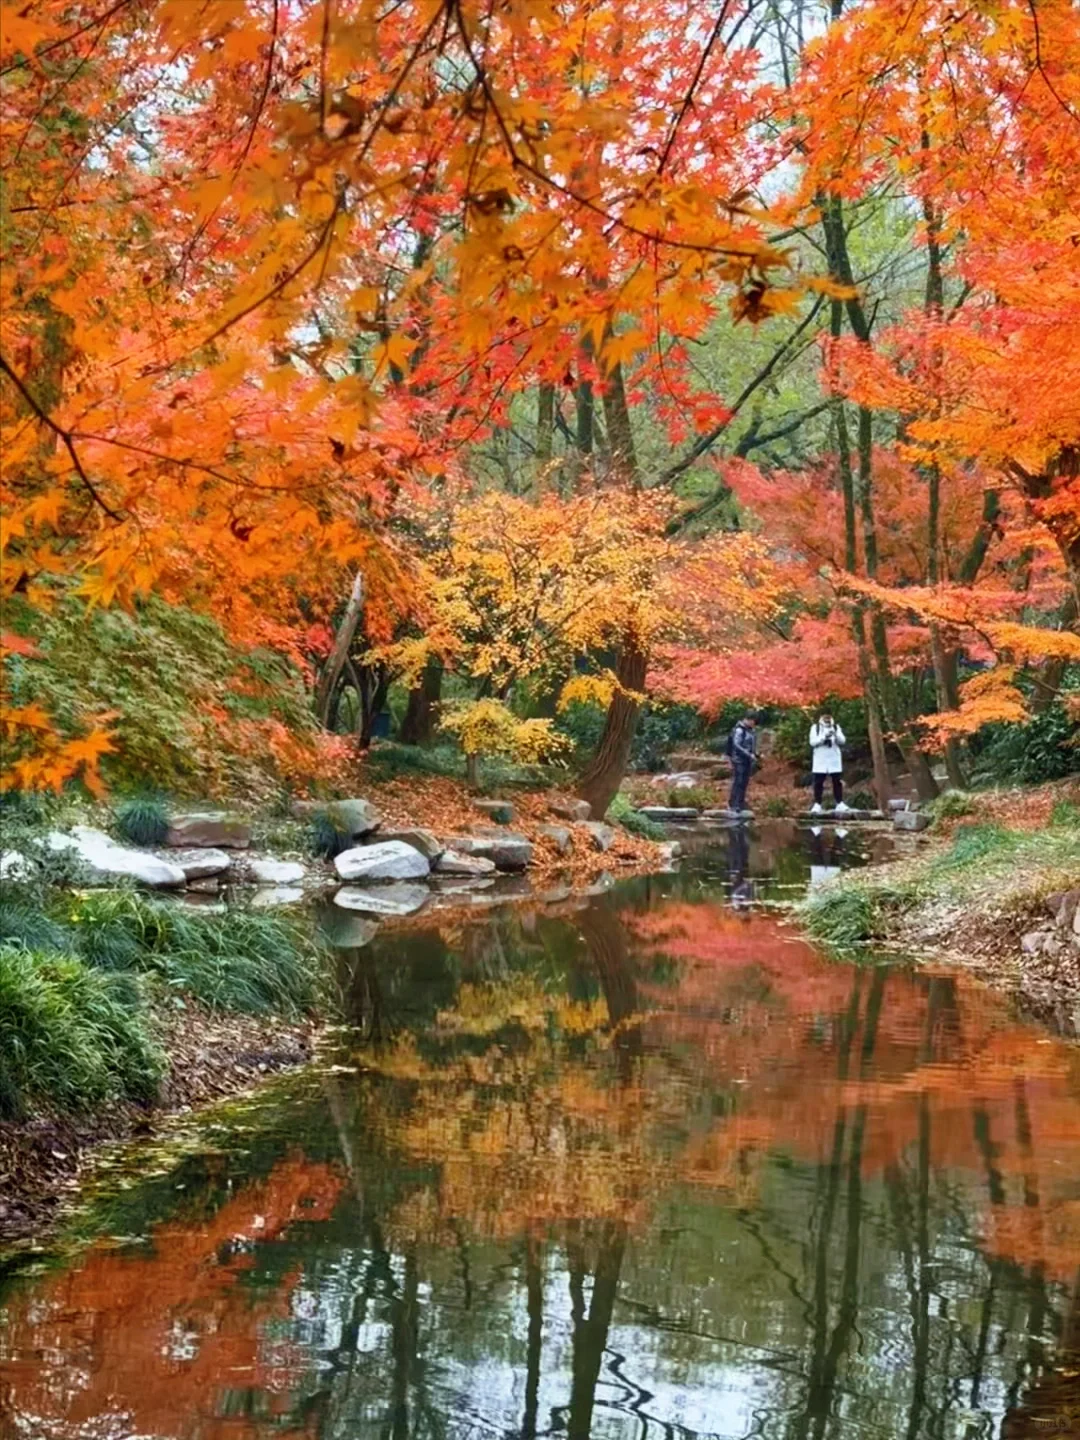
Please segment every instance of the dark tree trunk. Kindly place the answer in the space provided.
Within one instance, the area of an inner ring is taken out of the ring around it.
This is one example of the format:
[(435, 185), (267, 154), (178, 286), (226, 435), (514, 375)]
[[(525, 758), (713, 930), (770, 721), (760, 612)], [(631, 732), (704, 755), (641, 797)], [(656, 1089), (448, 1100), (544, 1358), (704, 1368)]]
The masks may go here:
[(431, 659), (425, 667), (419, 684), (409, 691), (406, 708), (397, 736), (401, 743), (413, 745), (425, 745), (430, 743), (433, 736), (436, 708), (440, 702), (443, 671), (441, 661)]
[(330, 704), (360, 621), (364, 609), (365, 587), (363, 573), (359, 570), (355, 577), (346, 609), (336, 634), (333, 646), (321, 673), (316, 692), (315, 709), (320, 721), (326, 725), (330, 711)]
[(537, 418), (537, 441), (536, 452), (538, 465), (542, 469), (552, 460), (555, 407), (555, 388), (553, 383), (545, 382), (539, 386)]
[(595, 752), (579, 781), (577, 793), (589, 803), (594, 819), (602, 820), (616, 793), (626, 770), (642, 704), (640, 697), (646, 678), (648, 657), (633, 636), (627, 636), (615, 667), (619, 687), (610, 704), (603, 731)]

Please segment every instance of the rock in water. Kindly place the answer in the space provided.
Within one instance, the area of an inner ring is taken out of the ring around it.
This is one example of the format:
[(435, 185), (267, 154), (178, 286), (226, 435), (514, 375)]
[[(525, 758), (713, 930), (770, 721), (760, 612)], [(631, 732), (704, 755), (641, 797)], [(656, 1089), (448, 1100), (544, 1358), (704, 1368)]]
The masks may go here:
[(339, 854), (334, 861), (335, 868), (343, 880), (360, 883), (405, 880), (426, 877), (430, 872), (430, 863), (414, 846), (394, 840), (349, 849)]
[(434, 869), (437, 874), (454, 876), (481, 877), (493, 874), (497, 868), (491, 859), (478, 855), (468, 855), (452, 849), (444, 851), (435, 863)]
[(253, 860), (249, 868), (255, 882), (260, 885), (288, 886), (297, 884), (305, 879), (305, 868), (297, 862), (281, 861), (270, 859)]
[(220, 875), (229, 870), (232, 862), (230, 856), (222, 850), (213, 848), (178, 850), (161, 858), (180, 867), (184, 872), (189, 883), (209, 877)]
[(343, 909), (390, 917), (409, 915), (421, 909), (428, 901), (430, 892), (421, 885), (395, 884), (384, 887), (372, 888), (347, 886), (340, 888), (334, 897), (334, 904)]
[(931, 823), (931, 817), (921, 812), (913, 810), (896, 811), (893, 816), (894, 829), (898, 831), (917, 833), (927, 829)]
[(421, 853), (433, 866), (446, 848), (431, 830), (419, 827), (411, 828), (379, 828), (378, 837), (380, 842), (394, 840), (410, 845)]
[(583, 827), (589, 834), (594, 849), (602, 853), (607, 852), (611, 847), (616, 837), (616, 833), (613, 827), (602, 822), (590, 821), (584, 822)]
[(111, 880), (132, 879), (150, 888), (169, 889), (185, 886), (187, 878), (182, 868), (151, 854), (118, 846), (103, 832), (86, 826), (74, 826), (70, 835), (52, 831), (46, 841), (53, 850), (74, 850), (95, 881), (106, 883)]
[(265, 885), (256, 891), (251, 900), (251, 908), (256, 909), (264, 909), (300, 903), (304, 898), (304, 891), (300, 886), (277, 885)]
[(512, 823), (514, 818), (514, 807), (510, 802), (494, 799), (475, 800), (474, 807), (497, 825), (508, 825)]
[(245, 850), (250, 844), (252, 827), (245, 821), (222, 812), (191, 812), (176, 815), (170, 818), (166, 844), (172, 847), (219, 847)]
[(525, 837), (515, 832), (495, 832), (491, 834), (453, 837), (448, 844), (462, 855), (478, 856), (492, 861), (498, 871), (513, 873), (526, 869), (532, 862), (532, 845)]

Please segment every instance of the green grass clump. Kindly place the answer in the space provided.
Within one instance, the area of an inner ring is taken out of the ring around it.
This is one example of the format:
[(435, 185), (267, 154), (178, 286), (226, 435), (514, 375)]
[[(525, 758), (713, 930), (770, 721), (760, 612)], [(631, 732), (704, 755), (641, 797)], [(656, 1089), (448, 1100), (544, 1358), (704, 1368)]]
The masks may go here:
[(168, 812), (165, 802), (157, 795), (131, 796), (119, 803), (114, 812), (114, 828), (121, 838), (131, 844), (143, 847), (162, 845), (166, 841), (169, 827)]
[(976, 807), (975, 797), (963, 790), (946, 790), (926, 806), (926, 810), (935, 820), (959, 818), (974, 814)]
[(629, 833), (639, 838), (658, 841), (667, 838), (664, 827), (635, 809), (624, 792), (618, 792), (607, 812), (607, 821), (621, 825)]
[(1052, 809), (1050, 822), (1052, 827), (1066, 829), (1080, 829), (1080, 805), (1070, 801), (1062, 800), (1056, 802)]
[(71, 1112), (84, 1111), (113, 1099), (152, 1100), (165, 1067), (165, 1058), (151, 1038), (131, 978), (101, 974), (74, 957), (30, 950), (14, 944), (0, 946), (0, 1118), (18, 1119), (35, 1103), (46, 1103)]
[(173, 991), (188, 993), (214, 1009), (259, 1014), (275, 1012), (295, 1015), (310, 1007), (316, 996), (319, 967), (314, 949), (297, 928), (277, 916), (235, 909), (223, 915), (204, 915), (173, 903), (152, 900), (130, 891), (89, 894), (72, 903), (69, 920), (77, 952), (93, 965), (112, 970), (136, 970), (158, 975)]
[(765, 800), (762, 810), (766, 816), (779, 818), (790, 816), (793, 811), (793, 803), (785, 796), (770, 796)]
[(715, 791), (699, 787), (687, 787), (685, 788), (673, 788), (667, 794), (666, 803), (673, 808), (680, 808), (684, 807), (700, 809), (710, 808), (716, 805), (717, 799)]
[(877, 908), (869, 890), (852, 888), (838, 888), (812, 897), (805, 906), (803, 917), (808, 931), (812, 937), (822, 943), (839, 947), (865, 943), (878, 937), (880, 932)]
[(309, 836), (309, 852), (316, 858), (332, 860), (339, 854), (352, 846), (353, 840), (336, 824), (332, 811), (328, 809), (317, 812), (312, 818)]

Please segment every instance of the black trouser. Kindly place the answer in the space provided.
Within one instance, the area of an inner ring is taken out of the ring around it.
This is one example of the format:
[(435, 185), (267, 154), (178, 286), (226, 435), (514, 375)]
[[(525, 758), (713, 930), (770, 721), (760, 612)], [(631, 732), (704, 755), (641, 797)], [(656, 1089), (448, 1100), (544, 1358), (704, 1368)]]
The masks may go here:
[(752, 764), (748, 761), (735, 761), (733, 767), (733, 777), (729, 800), (729, 810), (738, 812), (746, 807), (746, 793), (752, 770)]
[(826, 778), (831, 778), (834, 802), (839, 805), (843, 798), (843, 781), (840, 773), (832, 773), (830, 777), (823, 773), (813, 773), (813, 781), (814, 803), (821, 805)]

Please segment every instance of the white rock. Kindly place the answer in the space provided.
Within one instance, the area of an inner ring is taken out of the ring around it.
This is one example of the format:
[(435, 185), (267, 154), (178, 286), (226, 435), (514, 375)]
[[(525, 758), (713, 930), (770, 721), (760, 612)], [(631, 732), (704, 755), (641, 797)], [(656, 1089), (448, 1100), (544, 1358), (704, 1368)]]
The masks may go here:
[(421, 885), (395, 884), (383, 888), (343, 887), (335, 894), (333, 903), (340, 908), (376, 915), (393, 916), (405, 916), (420, 910), (429, 900), (429, 891)]
[(260, 885), (290, 886), (303, 881), (306, 873), (303, 865), (296, 862), (263, 859), (250, 862), (249, 868), (255, 882)]
[(334, 860), (335, 868), (343, 880), (355, 882), (372, 882), (405, 880), (427, 877), (431, 868), (428, 859), (412, 846), (401, 841), (388, 841), (342, 851)]
[(46, 839), (52, 850), (73, 849), (90, 871), (94, 880), (105, 881), (126, 878), (132, 879), (151, 888), (176, 888), (184, 885), (187, 878), (183, 869), (154, 855), (117, 846), (105, 832), (84, 826), (74, 826), (69, 837), (53, 831)]
[(27, 878), (31, 869), (29, 861), (21, 852), (13, 851), (8, 851), (0, 854), (0, 881), (19, 881)]
[(188, 850), (179, 850), (159, 857), (182, 868), (189, 882), (222, 874), (230, 868), (232, 862), (230, 857), (224, 850), (211, 848), (196, 848)]
[(250, 902), (253, 909), (273, 908), (298, 903), (304, 899), (304, 892), (302, 888), (284, 885), (271, 886), (266, 885), (255, 892)]

